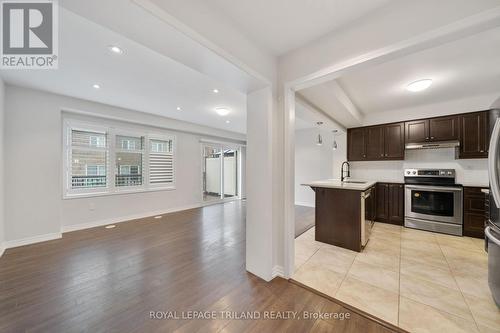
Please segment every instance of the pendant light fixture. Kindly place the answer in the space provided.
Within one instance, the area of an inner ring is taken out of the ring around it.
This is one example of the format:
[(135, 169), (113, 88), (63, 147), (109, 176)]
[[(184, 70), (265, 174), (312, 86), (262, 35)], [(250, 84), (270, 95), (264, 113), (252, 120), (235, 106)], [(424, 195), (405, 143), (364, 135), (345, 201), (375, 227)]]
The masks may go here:
[(320, 128), (323, 123), (324, 122), (319, 122), (315, 123), (318, 125), (318, 134), (316, 143), (318, 146), (322, 146), (323, 142), (322, 136), (321, 135)]
[(332, 148), (333, 150), (337, 150), (338, 146), (336, 140), (336, 135), (338, 132), (338, 130), (332, 130), (333, 136), (333, 143)]

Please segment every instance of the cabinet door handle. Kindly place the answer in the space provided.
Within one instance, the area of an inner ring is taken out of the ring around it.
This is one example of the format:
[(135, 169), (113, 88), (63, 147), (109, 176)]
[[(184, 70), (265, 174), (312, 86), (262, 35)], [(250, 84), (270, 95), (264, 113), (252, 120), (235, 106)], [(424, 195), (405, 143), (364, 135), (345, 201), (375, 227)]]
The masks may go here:
[(481, 153), (485, 152), (483, 151), (485, 150), (480, 150)]
[(432, 140), (436, 137), (431, 136), (431, 140)]
[(426, 137), (425, 140), (429, 140), (429, 137)]

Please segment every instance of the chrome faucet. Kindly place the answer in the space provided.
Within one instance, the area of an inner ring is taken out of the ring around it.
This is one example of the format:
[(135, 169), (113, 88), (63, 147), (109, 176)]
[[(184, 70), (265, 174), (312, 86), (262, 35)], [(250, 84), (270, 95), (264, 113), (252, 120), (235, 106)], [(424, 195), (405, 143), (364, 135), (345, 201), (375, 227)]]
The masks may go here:
[[(341, 169), (341, 182), (343, 182), (345, 178), (349, 178), (350, 176), (350, 165), (348, 161), (344, 161), (342, 164)], [(344, 165), (347, 165), (347, 171), (346, 169), (347, 175), (346, 177), (344, 177)]]

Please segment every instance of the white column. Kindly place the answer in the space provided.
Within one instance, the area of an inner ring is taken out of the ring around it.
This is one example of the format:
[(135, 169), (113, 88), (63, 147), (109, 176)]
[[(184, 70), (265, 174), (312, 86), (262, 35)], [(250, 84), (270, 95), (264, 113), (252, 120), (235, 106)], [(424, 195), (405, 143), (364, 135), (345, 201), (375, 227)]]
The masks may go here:
[(267, 281), (271, 280), (273, 275), (273, 235), (273, 214), (273, 149), (273, 123), (272, 92), (270, 87), (247, 94), (247, 129), (246, 186), (247, 207), (246, 228), (246, 270)]

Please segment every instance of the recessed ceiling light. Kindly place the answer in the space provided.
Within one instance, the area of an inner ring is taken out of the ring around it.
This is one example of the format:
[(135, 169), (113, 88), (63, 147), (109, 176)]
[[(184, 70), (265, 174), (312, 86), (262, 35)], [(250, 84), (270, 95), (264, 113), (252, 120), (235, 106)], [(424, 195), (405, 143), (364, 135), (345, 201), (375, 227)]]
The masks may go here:
[(98, 84), (93, 84), (93, 88), (95, 89), (99, 89), (102, 87)]
[(216, 108), (215, 111), (221, 116), (225, 116), (229, 114), (230, 113), (229, 109), (221, 107), (220, 108)]
[(406, 89), (409, 91), (414, 92), (419, 92), (424, 90), (430, 87), (432, 83), (432, 80), (430, 79), (421, 79), (423, 80), (418, 80), (411, 83), (407, 85)]
[(155, 215), (154, 219), (160, 219), (163, 217), (160, 215), (156, 216)]
[(120, 47), (112, 45), (108, 47), (110, 51), (116, 54), (123, 54), (124, 51)]
[(116, 227), (116, 225), (112, 224), (114, 225), (108, 225), (104, 227), (107, 229), (111, 229)]
[(229, 124), (231, 122), (228, 120), (226, 120), (226, 123)]
[(219, 94), (219, 90), (217, 89), (213, 89), (213, 93), (217, 94), (218, 92)]
[(177, 107), (177, 110), (180, 111), (183, 109), (181, 107)]

